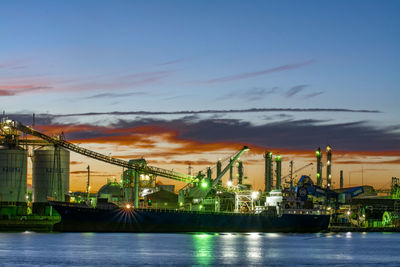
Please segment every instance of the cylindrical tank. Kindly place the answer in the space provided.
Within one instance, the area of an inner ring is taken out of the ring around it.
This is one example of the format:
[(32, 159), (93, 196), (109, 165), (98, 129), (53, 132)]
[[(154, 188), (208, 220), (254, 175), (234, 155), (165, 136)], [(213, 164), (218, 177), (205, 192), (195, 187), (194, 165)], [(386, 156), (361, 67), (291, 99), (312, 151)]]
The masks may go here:
[(0, 147), (0, 205), (22, 205), (26, 203), (27, 177), (27, 151), (22, 149), (9, 149), (4, 147)]
[(32, 197), (33, 203), (47, 203), (49, 198), (58, 201), (65, 201), (65, 196), (69, 190), (69, 172), (70, 152), (62, 148), (48, 146), (43, 148), (34, 150), (32, 159), (33, 163), (32, 165), (33, 169), (32, 174)]

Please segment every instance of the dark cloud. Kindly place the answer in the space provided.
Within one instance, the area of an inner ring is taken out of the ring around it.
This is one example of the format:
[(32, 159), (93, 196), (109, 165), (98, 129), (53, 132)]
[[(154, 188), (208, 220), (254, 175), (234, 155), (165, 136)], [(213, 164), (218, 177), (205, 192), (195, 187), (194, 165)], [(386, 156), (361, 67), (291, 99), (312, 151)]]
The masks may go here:
[(245, 99), (249, 101), (260, 100), (265, 98), (266, 96), (277, 93), (279, 87), (274, 87), (271, 89), (259, 87), (254, 87), (249, 89), (242, 91), (244, 90), (229, 93), (218, 97), (215, 99), (219, 100), (223, 100), (233, 98), (238, 98)]
[(287, 96), (285, 97), (289, 97), (288, 98), (293, 96), (304, 90), (308, 85), (298, 85), (296, 86), (295, 86), (288, 90), (285, 95)]
[(278, 114), (277, 114), (270, 116), (264, 116), (263, 119), (266, 120), (273, 120), (278, 119), (282, 120), (294, 118), (294, 116), (288, 114), (282, 113)]
[[(311, 120), (287, 120), (257, 125), (234, 119), (210, 119), (193, 121), (189, 119), (166, 120), (154, 119), (142, 119), (133, 121), (119, 120), (109, 127), (79, 126), (54, 125), (52, 127), (64, 130), (68, 139), (75, 140), (82, 142), (91, 138), (96, 142), (114, 142), (127, 145), (135, 144), (153, 147), (154, 143), (147, 139), (152, 136), (161, 136), (168, 142), (186, 145), (187, 150), (179, 152), (197, 151), (220, 148), (228, 144), (247, 144), (254, 147), (271, 148), (281, 148), (291, 150), (313, 150), (317, 147), (322, 147), (329, 143), (335, 150), (346, 151), (400, 151), (400, 134), (396, 131), (392, 131), (399, 126), (387, 128), (377, 128), (363, 121), (348, 123), (339, 123), (329, 124), (325, 121)], [(69, 126), (73, 130), (68, 132)]]
[(5, 90), (0, 90), (0, 96), (11, 96), (15, 95), (15, 93), (11, 91)]
[(44, 86), (26, 85), (0, 85), (0, 96), (11, 96), (29, 92), (36, 91), (46, 90), (53, 89), (53, 87), (49, 86)]
[(319, 91), (321, 92), (316, 92), (305, 95), (304, 98), (307, 99), (315, 97), (320, 95), (324, 93), (323, 91)]
[(258, 88), (256, 87), (257, 88), (252, 88), (248, 90), (246, 90), (243, 96), (248, 100), (251, 101), (264, 99), (267, 96), (273, 94), (277, 92), (279, 88), (277, 87), (275, 87), (271, 89), (262, 88)]
[(269, 69), (265, 70), (239, 74), (222, 77), (215, 78), (203, 81), (197, 82), (198, 83), (205, 84), (209, 84), (225, 82), (244, 79), (259, 76), (266, 75), (271, 73), (278, 72), (300, 68), (307, 65), (311, 64), (315, 61), (314, 60), (305, 61), (305, 62), (290, 64), (284, 65)]
[(85, 99), (90, 99), (107, 98), (118, 98), (131, 96), (138, 95), (143, 95), (146, 93), (142, 92), (132, 92), (130, 93), (106, 93), (98, 94), (86, 97)]
[(183, 59), (176, 59), (178, 60), (174, 60), (163, 62), (158, 64), (152, 65), (158, 67), (162, 66), (166, 66), (180, 63), (186, 61)]
[[(381, 111), (375, 110), (359, 110), (339, 108), (271, 108), (253, 108), (249, 109), (242, 109), (220, 110), (193, 110), (164, 112), (160, 111), (133, 111), (121, 112), (117, 111), (111, 112), (94, 112), (82, 113), (60, 114), (36, 114), (36, 120), (44, 125), (51, 124), (52, 121), (57, 118), (68, 117), (101, 116), (102, 115), (118, 115), (116, 116), (131, 115), (147, 116), (156, 115), (187, 115), (210, 114), (244, 113), (252, 113), (275, 112), (334, 112), (367, 113), (381, 113)], [(16, 113), (12, 114), (6, 114), (11, 119), (23, 122), (23, 123), (32, 122), (32, 114), (20, 113)]]
[(398, 159), (388, 160), (383, 161), (381, 160), (372, 161), (358, 160), (335, 160), (336, 163), (341, 164), (352, 164), (356, 165), (363, 164), (400, 164), (400, 158), (396, 158)]
[(257, 126), (237, 120), (205, 120), (189, 124), (181, 121), (161, 122), (152, 122), (152, 124), (157, 124), (172, 130), (179, 129), (179, 138), (183, 139), (196, 140), (207, 143), (214, 142), (232, 142), (253, 144), (262, 147), (278, 147), (301, 150), (312, 150), (316, 147), (331, 144), (334, 148), (340, 150), (356, 151), (396, 150), (400, 150), (400, 134), (392, 131), (388, 128), (377, 128), (372, 126), (365, 122), (342, 123), (321, 125), (321, 121), (311, 120), (289, 120)]

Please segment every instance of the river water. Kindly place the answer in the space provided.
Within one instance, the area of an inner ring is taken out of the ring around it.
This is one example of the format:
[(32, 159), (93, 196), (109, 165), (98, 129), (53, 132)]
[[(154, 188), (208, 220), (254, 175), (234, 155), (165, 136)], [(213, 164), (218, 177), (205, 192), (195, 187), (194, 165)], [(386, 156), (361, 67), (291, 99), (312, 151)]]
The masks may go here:
[(210, 234), (204, 233), (182, 234), (147, 234), (125, 233), (43, 233), (26, 232), (22, 233), (0, 233), (0, 266), (140, 266), (144, 265), (203, 266), (219, 266), (223, 265), (244, 266), (260, 265), (267, 266), (283, 265), (288, 266), (343, 266), (347, 265), (360, 266), (400, 266), (400, 233), (341, 233), (297, 234), (254, 233), (248, 234)]

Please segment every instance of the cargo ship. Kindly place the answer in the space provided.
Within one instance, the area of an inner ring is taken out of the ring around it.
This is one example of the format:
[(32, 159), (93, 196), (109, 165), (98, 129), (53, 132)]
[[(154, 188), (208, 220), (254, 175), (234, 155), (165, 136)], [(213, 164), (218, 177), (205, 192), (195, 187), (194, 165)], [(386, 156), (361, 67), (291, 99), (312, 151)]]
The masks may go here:
[(148, 233), (159, 232), (320, 232), (328, 229), (330, 219), (330, 215), (324, 210), (311, 209), (283, 209), (279, 207), (269, 207), (259, 212), (210, 212), (196, 211), (143, 208), (134, 208), (128, 204), (124, 206), (119, 206), (113, 203), (108, 203), (99, 207), (91, 207), (85, 204), (70, 203), (64, 202), (49, 202), (53, 207), (61, 216), (61, 221), (54, 226), (54, 231), (71, 232), (144, 232)]

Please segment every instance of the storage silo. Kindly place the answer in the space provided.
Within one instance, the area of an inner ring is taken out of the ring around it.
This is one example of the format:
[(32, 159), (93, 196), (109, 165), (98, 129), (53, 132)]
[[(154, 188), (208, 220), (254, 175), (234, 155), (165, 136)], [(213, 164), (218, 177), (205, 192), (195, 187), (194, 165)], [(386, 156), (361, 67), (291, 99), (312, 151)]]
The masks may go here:
[(32, 174), (32, 190), (33, 212), (42, 215), (49, 215), (50, 211), (48, 203), (48, 199), (59, 201), (65, 201), (65, 195), (67, 195), (69, 190), (69, 174), (70, 152), (59, 147), (47, 146), (33, 151), (32, 164), (33, 169)]
[(26, 201), (27, 179), (27, 151), (22, 149), (11, 149), (4, 147), (0, 147), (0, 215), (5, 216), (20, 215), (26, 213)]

